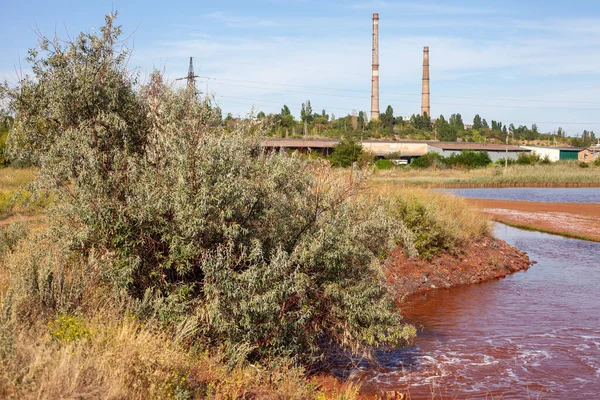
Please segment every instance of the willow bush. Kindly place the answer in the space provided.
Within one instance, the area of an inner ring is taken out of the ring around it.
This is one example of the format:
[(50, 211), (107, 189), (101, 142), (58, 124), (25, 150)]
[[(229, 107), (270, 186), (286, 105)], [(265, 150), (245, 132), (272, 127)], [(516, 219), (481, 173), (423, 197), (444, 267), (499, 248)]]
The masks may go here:
[(4, 87), (16, 116), (8, 141), (11, 158), (40, 165), (39, 187), (56, 193), (57, 203), (51, 213), (52, 236), (70, 239), (69, 251), (94, 262), (105, 282), (119, 292), (147, 305), (145, 313), (161, 320), (166, 327), (192, 320), (193, 339), (226, 350), (235, 361), (289, 357), (313, 366), (332, 349), (367, 354), (373, 347), (403, 345), (414, 336), (414, 328), (403, 323), (383, 277), (381, 265), (390, 248), (407, 237), (403, 224), (391, 218), (380, 202), (365, 202), (352, 197), (364, 188), (367, 173), (357, 168), (346, 174), (334, 173), (326, 161), (311, 161), (284, 153), (264, 151), (253, 126), (240, 124), (231, 132), (225, 131), (215, 117), (210, 99), (199, 99), (193, 91), (174, 88), (157, 71), (141, 86), (127, 67), (129, 52), (119, 41), (120, 28), (113, 25), (115, 15), (108, 15), (101, 32), (81, 33), (73, 42), (42, 38), (38, 49), (29, 52), (34, 76), (21, 81), (17, 88)]

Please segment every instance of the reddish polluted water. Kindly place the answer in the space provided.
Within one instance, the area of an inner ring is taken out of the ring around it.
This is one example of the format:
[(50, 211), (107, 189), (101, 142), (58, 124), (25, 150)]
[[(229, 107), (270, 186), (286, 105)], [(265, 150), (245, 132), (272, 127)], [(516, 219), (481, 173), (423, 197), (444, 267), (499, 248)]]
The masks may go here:
[(379, 365), (375, 367), (362, 363), (340, 373), (352, 379), (361, 379), (366, 390), (409, 390), (412, 399), (431, 398), (434, 392), (437, 398), (462, 398), (589, 399), (600, 397), (600, 243), (577, 240), (535, 232), (524, 231), (497, 224), (495, 235), (529, 254), (537, 263), (527, 271), (519, 272), (504, 279), (470, 286), (428, 293), (410, 302), (402, 311), (407, 319), (419, 328), (419, 336), (411, 347), (378, 354)]

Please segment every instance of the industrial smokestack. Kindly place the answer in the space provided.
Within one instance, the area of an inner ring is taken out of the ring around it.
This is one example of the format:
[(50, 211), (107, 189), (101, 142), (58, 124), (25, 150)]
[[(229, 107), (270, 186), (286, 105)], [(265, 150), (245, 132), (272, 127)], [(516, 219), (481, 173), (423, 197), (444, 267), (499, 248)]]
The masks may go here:
[(372, 50), (372, 85), (371, 108), (371, 120), (379, 120), (379, 61), (378, 30), (379, 18), (378, 13), (373, 13), (373, 27)]
[(430, 86), (429, 63), (429, 47), (425, 46), (423, 50), (423, 66), (422, 89), (422, 100), (421, 113), (423, 116), (426, 112), (430, 118), (431, 117), (430, 104)]

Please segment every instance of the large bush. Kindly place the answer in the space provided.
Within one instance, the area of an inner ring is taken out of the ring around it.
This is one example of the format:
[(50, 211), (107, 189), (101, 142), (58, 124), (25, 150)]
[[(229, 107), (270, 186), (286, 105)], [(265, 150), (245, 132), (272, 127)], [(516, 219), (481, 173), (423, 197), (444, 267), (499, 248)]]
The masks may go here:
[(329, 158), (331, 163), (334, 167), (348, 167), (359, 161), (364, 151), (362, 146), (351, 139), (347, 138), (342, 141), (333, 147), (333, 151)]
[[(125, 68), (128, 50), (116, 47), (120, 31), (109, 14), (100, 35), (82, 34), (72, 43), (42, 38), (39, 49), (30, 52), (34, 75), (10, 92), (17, 118), (9, 140), (11, 157), (41, 165), (40, 187), (55, 191), (58, 203), (52, 214), (53, 236), (70, 239), (70, 251), (96, 265), (105, 284), (155, 307), (149, 312), (168, 324), (194, 318), (198, 322), (192, 329), (197, 339), (224, 349), (237, 360), (287, 356), (313, 365), (332, 349), (366, 353), (374, 346), (397, 345), (411, 339), (414, 329), (403, 324), (382, 276), (380, 261), (403, 234), (403, 224), (391, 220), (382, 205), (352, 200), (352, 196), (363, 188), (366, 176), (359, 170), (352, 170), (352, 179), (339, 179), (326, 162), (313, 162), (283, 153), (265, 153), (249, 125), (239, 124), (229, 133), (217, 123), (209, 100), (200, 101), (194, 93), (167, 85), (156, 72), (142, 88)], [(352, 158), (359, 155), (355, 144), (344, 144)]]
[(482, 151), (462, 150), (461, 153), (455, 153), (445, 158), (445, 162), (448, 166), (455, 167), (475, 168), (480, 167), (484, 167), (492, 163), (491, 159), (486, 151)]
[(412, 161), (410, 165), (415, 168), (432, 168), (430, 167), (444, 168), (445, 166), (444, 157), (437, 153), (432, 152), (416, 158)]

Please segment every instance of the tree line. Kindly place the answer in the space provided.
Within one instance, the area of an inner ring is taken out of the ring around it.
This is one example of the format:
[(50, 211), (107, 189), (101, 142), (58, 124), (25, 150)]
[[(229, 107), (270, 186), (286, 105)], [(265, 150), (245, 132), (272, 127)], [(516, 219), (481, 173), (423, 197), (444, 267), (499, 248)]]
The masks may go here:
[[(300, 118), (298, 120), (292, 115), (288, 106), (284, 105), (279, 113), (267, 114), (261, 111), (257, 114), (256, 119), (270, 127), (270, 135), (278, 137), (293, 137), (318, 136), (336, 138), (373, 138), (453, 141), (492, 143), (505, 143), (508, 138), (509, 143), (541, 141), (548, 145), (571, 145), (577, 147), (587, 147), (596, 143), (597, 137), (593, 131), (584, 130), (582, 134), (571, 136), (560, 126), (555, 132), (541, 132), (535, 123), (530, 126), (524, 125), (506, 124), (501, 121), (487, 119), (478, 114), (470, 121), (465, 121), (460, 113), (451, 114), (447, 119), (443, 114), (436, 118), (425, 115), (414, 114), (409, 117), (396, 116), (392, 106), (388, 105), (378, 120), (369, 120), (367, 112), (361, 111), (336, 118), (334, 114), (330, 114), (324, 109), (319, 112), (313, 110), (312, 103), (308, 100), (301, 105)], [(237, 120), (229, 113), (225, 119), (228, 124), (233, 124)]]

